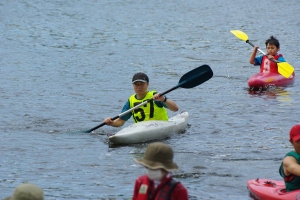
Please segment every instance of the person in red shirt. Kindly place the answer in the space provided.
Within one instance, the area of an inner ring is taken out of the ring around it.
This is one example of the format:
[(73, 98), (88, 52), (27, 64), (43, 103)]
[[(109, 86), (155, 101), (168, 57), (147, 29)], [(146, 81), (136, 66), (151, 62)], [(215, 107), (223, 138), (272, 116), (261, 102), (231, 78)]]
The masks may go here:
[[(266, 45), (267, 55), (263, 55), (256, 57), (256, 54), (259, 47), (256, 44), (254, 47), (253, 51), (250, 56), (250, 61), (249, 59), (250, 64), (256, 65), (260, 65), (260, 73), (268, 73), (270, 72), (279, 74), (278, 69), (276, 62), (285, 62), (285, 60), (282, 55), (278, 53), (280, 49), (280, 44), (278, 40), (273, 36), (270, 37), (270, 38), (266, 40), (265, 45)], [(273, 59), (275, 62), (270, 61), (270, 59)]]
[(172, 177), (172, 171), (178, 170), (178, 165), (173, 161), (173, 157), (174, 153), (171, 147), (163, 143), (160, 142), (150, 143), (145, 152), (144, 157), (140, 159), (134, 159), (136, 163), (143, 165), (146, 169), (146, 174), (141, 176), (136, 179), (134, 188), (134, 192), (132, 200), (188, 200), (188, 192), (186, 188), (179, 182), (175, 181)]

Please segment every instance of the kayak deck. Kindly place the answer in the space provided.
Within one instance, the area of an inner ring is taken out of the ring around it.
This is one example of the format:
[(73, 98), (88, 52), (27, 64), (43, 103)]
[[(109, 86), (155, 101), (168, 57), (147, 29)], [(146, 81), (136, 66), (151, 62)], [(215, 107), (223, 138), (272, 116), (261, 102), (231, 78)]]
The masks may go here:
[(300, 200), (300, 189), (298, 190), (293, 191), (289, 192), (286, 192), (285, 187), (284, 181), (273, 180), (265, 179), (258, 179), (254, 180), (248, 180), (247, 183), (247, 187), (251, 196), (255, 199), (264, 200), (293, 200), (297, 199), (298, 196)]
[(183, 112), (178, 114), (171, 118), (167, 121), (154, 120), (136, 123), (132, 124), (116, 133), (115, 135), (109, 136), (109, 142), (113, 144), (129, 144), (140, 143), (153, 140), (162, 139), (169, 137), (173, 134), (182, 132), (186, 129), (188, 121), (188, 112)]

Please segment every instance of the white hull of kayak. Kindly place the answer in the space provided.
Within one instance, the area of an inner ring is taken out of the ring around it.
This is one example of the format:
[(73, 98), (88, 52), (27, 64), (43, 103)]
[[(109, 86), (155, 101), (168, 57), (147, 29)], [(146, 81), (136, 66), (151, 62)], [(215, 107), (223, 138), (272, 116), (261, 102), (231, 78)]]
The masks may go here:
[(163, 139), (168, 137), (174, 134), (183, 132), (186, 129), (188, 121), (188, 112), (183, 112), (178, 114), (166, 121), (155, 120), (135, 123), (121, 130), (114, 135), (109, 137), (109, 142), (113, 144), (129, 144), (140, 143), (153, 140)]

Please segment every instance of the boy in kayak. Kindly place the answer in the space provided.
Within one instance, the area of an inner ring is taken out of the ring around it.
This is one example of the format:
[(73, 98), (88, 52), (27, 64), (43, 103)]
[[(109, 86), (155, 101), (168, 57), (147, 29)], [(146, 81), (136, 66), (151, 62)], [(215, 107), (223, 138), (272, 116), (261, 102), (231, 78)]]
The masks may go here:
[(146, 168), (146, 174), (141, 176), (136, 179), (134, 188), (134, 192), (132, 200), (164, 199), (177, 200), (188, 200), (188, 192), (186, 188), (179, 182), (175, 181), (172, 177), (172, 173), (171, 172), (178, 169), (177, 164), (173, 160), (173, 151), (171, 147), (163, 143), (160, 142), (150, 143), (145, 152), (144, 157), (140, 159), (134, 159), (136, 163), (140, 164)]
[(253, 51), (250, 56), (250, 61), (249, 59), (250, 64), (256, 65), (260, 65), (260, 73), (268, 73), (270, 72), (279, 74), (277, 64), (270, 60), (271, 59), (275, 61), (276, 62), (285, 62), (285, 60), (282, 55), (283, 54), (278, 54), (279, 49), (280, 51), (280, 46), (279, 42), (275, 37), (271, 36), (270, 38), (266, 40), (265, 45), (266, 45), (267, 55), (263, 55), (256, 57), (257, 50), (259, 47), (255, 45)]
[(300, 189), (300, 164), (299, 166), (300, 160), (300, 124), (293, 126), (291, 130), (290, 131), (290, 142), (294, 148), (294, 151), (287, 153), (279, 169), (280, 174), (284, 179), (285, 184), (287, 192), (295, 190)]
[(140, 72), (133, 75), (132, 82), (135, 94), (131, 95), (128, 100), (123, 107), (122, 112), (124, 112), (149, 99), (153, 98), (155, 100), (149, 102), (144, 105), (125, 115), (120, 117), (113, 121), (110, 117), (104, 120), (105, 123), (110, 126), (119, 127), (123, 125), (132, 115), (135, 123), (143, 121), (154, 120), (168, 120), (168, 114), (166, 108), (172, 111), (178, 111), (178, 107), (176, 103), (168, 98), (164, 95), (160, 96), (160, 94), (155, 91), (148, 91), (149, 81), (149, 77), (144, 73)]

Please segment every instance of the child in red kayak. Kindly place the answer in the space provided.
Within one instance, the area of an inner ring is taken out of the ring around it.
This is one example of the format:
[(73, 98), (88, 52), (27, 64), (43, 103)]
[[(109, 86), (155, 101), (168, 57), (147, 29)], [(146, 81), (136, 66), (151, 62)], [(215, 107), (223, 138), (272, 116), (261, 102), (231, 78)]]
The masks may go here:
[(132, 200), (145, 200), (151, 199), (155, 200), (158, 199), (181, 200), (188, 200), (188, 194), (187, 190), (181, 183), (174, 180), (171, 172), (178, 169), (177, 164), (173, 162), (173, 151), (171, 147), (163, 143), (157, 142), (156, 143), (152, 143), (148, 146), (142, 159), (133, 159), (138, 163), (142, 165), (146, 168), (146, 175), (141, 176), (136, 179), (134, 188), (134, 192)]
[(294, 148), (294, 151), (287, 153), (279, 169), (280, 174), (284, 179), (285, 184), (287, 192), (295, 190), (300, 189), (300, 164), (299, 166), (300, 160), (300, 124), (293, 126), (291, 130), (290, 131), (290, 142)]
[[(250, 61), (249, 59), (250, 64), (256, 65), (260, 65), (260, 73), (268, 73), (270, 72), (279, 74), (278, 69), (276, 62), (285, 62), (285, 60), (282, 55), (283, 54), (278, 54), (278, 52), (280, 49), (280, 44), (278, 40), (273, 36), (270, 37), (270, 38), (266, 40), (265, 45), (266, 45), (267, 55), (263, 55), (256, 57), (256, 54), (259, 47), (255, 45), (253, 51), (250, 56)], [(275, 62), (271, 61), (270, 59), (273, 59)]]

